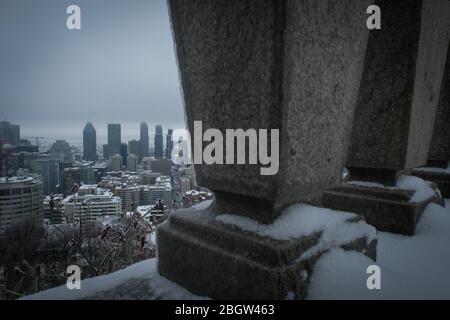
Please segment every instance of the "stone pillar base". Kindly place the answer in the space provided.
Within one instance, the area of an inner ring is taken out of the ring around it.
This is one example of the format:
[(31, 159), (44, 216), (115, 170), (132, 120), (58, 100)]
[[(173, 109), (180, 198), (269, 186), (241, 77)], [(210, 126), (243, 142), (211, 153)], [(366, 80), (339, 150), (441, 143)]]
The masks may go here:
[(437, 186), (443, 198), (450, 198), (450, 172), (439, 171), (439, 167), (437, 171), (423, 171), (418, 168), (413, 170), (412, 175), (416, 176), (424, 180), (434, 182)]
[[(285, 299), (289, 296), (298, 299), (306, 298), (309, 280), (314, 264), (323, 251), (313, 255), (307, 259), (299, 260), (303, 253), (317, 244), (321, 236), (321, 232), (295, 240), (277, 240), (244, 231), (236, 227), (218, 222), (215, 218), (214, 203), (207, 208), (199, 209), (183, 209), (172, 215), (167, 222), (159, 226), (157, 232), (158, 254), (158, 270), (161, 275), (179, 284), (188, 290), (198, 295), (218, 299)], [(376, 239), (367, 244), (367, 238), (363, 237), (342, 246), (345, 250), (355, 250), (363, 253), (375, 260), (376, 256)], [(356, 219), (347, 223), (356, 223), (362, 219)]]
[(430, 202), (434, 202), (442, 205), (442, 200), (436, 196), (417, 203), (408, 202), (415, 191), (388, 188), (359, 186), (348, 184), (344, 184), (343, 186), (328, 190), (323, 193), (322, 204), (326, 208), (357, 213), (363, 216), (370, 225), (374, 226), (377, 230), (406, 235), (413, 235), (417, 224), (424, 210)]

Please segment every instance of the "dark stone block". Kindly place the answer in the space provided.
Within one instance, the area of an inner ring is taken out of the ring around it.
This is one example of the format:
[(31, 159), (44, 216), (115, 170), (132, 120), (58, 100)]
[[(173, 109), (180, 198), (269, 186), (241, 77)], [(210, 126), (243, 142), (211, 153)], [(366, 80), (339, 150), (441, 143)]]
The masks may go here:
[(428, 158), (434, 121), (441, 87), (449, 40), (450, 2), (446, 0), (404, 0), (400, 1), (380, 0), (375, 2), (382, 10), (382, 29), (370, 32), (363, 75), (354, 120), (347, 164), (350, 167), (372, 168), (398, 170), (414, 168), (425, 164)]
[[(218, 193), (251, 198), (246, 203), (260, 200), (261, 206), (247, 206), (244, 214), (265, 223), (271, 223), (284, 208), (316, 193), (340, 184), (349, 137), (353, 113), (357, 97), (367, 43), (366, 11), (371, 0), (301, 0), (257, 0), (168, 0), (185, 103), (187, 125), (192, 135), (195, 121), (203, 121), (203, 128), (217, 128), (223, 132), (227, 129), (280, 129), (280, 167), (277, 175), (261, 177), (259, 165), (196, 165), (197, 183)], [(237, 213), (240, 207), (229, 204), (230, 213)]]
[(450, 173), (440, 172), (421, 171), (419, 167), (418, 169), (414, 170), (412, 174), (416, 176), (425, 180), (434, 182), (437, 186), (443, 198), (450, 198)]
[[(198, 295), (218, 299), (285, 299), (290, 291), (295, 294), (296, 299), (306, 298), (309, 279), (316, 261), (324, 252), (320, 252), (309, 258), (301, 261), (297, 260), (305, 251), (316, 245), (320, 237), (320, 233), (294, 240), (276, 240), (241, 230), (238, 228), (215, 221), (215, 215), (210, 212), (212, 205), (209, 209), (194, 211), (190, 210), (182, 210), (171, 216), (167, 222), (159, 226), (157, 232), (158, 254), (158, 270), (161, 275), (181, 285), (190, 291)], [(361, 238), (341, 246), (346, 250), (355, 250), (363, 253), (375, 260), (376, 256), (376, 239), (368, 245), (366, 238)]]
[(416, 203), (409, 202), (410, 198), (414, 191), (395, 189), (368, 187), (363, 187), (346, 184), (340, 187), (329, 190), (323, 193), (322, 203), (324, 207), (336, 210), (358, 213), (366, 219), (367, 223), (375, 227), (377, 230), (406, 235), (413, 235), (417, 224), (424, 210), (429, 203), (434, 202), (442, 205), (441, 198), (435, 197)]
[(440, 161), (446, 164), (450, 161), (450, 48), (447, 54), (447, 61), (444, 73), (444, 77), (440, 94), (434, 126), (433, 135), (429, 157), (429, 161)]

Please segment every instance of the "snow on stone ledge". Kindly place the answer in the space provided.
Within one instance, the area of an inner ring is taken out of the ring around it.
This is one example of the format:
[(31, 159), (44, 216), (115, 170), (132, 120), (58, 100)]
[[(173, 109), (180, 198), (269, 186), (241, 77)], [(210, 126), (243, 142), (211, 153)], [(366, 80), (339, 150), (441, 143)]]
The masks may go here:
[[(66, 286), (62, 286), (46, 290), (33, 295), (28, 296), (21, 298), (24, 300), (69, 300), (92, 299), (96, 299), (97, 296), (102, 297), (103, 293), (114, 290), (129, 281), (136, 280), (147, 282), (151, 292), (146, 292), (145, 296), (151, 295), (149, 299), (182, 300), (190, 300), (205, 299), (191, 293), (185, 289), (159, 275), (156, 270), (156, 259), (154, 258), (130, 266), (124, 269), (107, 275), (86, 279), (81, 281), (81, 290), (69, 290)], [(126, 298), (127, 291), (120, 296)]]
[(356, 214), (316, 207), (305, 204), (298, 203), (287, 208), (273, 224), (269, 225), (261, 224), (252, 219), (240, 216), (226, 214), (217, 216), (216, 220), (226, 224), (235, 226), (243, 230), (253, 232), (259, 235), (278, 240), (289, 240), (311, 235), (317, 232), (323, 231), (320, 239), (317, 245), (311, 248), (302, 255), (299, 259), (305, 259), (317, 253), (331, 248), (340, 246), (365, 237), (369, 243), (376, 238), (376, 229), (363, 221), (353, 222), (348, 221), (358, 217)]
[(414, 194), (411, 198), (409, 202), (413, 202), (412, 203), (424, 201), (432, 197), (436, 196), (436, 193), (430, 186), (426, 181), (418, 177), (412, 176), (402, 175), (397, 179), (396, 183), (396, 187), (403, 189), (415, 190)]

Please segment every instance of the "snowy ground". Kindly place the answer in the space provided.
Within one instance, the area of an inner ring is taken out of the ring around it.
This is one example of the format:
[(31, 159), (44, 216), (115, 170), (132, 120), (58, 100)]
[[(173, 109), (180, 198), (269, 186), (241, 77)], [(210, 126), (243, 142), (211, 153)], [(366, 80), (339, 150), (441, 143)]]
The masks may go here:
[(368, 276), (366, 272), (367, 266), (372, 265), (373, 261), (358, 253), (334, 249), (319, 259), (312, 277), (309, 293), (309, 299), (450, 299), (450, 200), (446, 200), (446, 209), (434, 204), (429, 204), (418, 225), (415, 236), (410, 237), (381, 232), (378, 233), (378, 253), (377, 264), (381, 269), (381, 290), (368, 290), (366, 284)]
[[(417, 227), (416, 235), (410, 237), (378, 232), (378, 253), (377, 264), (381, 269), (381, 290), (368, 290), (366, 284), (369, 275), (365, 273), (368, 266), (376, 263), (358, 252), (346, 252), (340, 249), (332, 249), (318, 260), (311, 282), (308, 299), (450, 299), (450, 200), (446, 200), (446, 209), (432, 203), (427, 207)], [(82, 281), (81, 290), (69, 290), (64, 286), (44, 291), (36, 295), (26, 297), (25, 299), (201, 299), (177, 285), (158, 275), (156, 271), (156, 260), (152, 259), (134, 265), (112, 274)], [(252, 230), (267, 233), (274, 230)], [(250, 227), (246, 221), (245, 226)]]

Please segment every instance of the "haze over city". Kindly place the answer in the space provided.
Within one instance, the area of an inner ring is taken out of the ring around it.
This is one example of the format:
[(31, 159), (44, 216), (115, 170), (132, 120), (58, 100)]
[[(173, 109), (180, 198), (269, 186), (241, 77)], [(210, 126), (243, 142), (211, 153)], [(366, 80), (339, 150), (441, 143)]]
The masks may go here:
[(4, 3), (0, 12), (0, 37), (2, 41), (2, 59), (0, 63), (0, 96), (2, 100), (2, 119), (21, 125), (21, 136), (40, 136), (52, 139), (65, 139), (71, 142), (81, 142), (84, 125), (89, 121), (93, 123), (97, 131), (99, 144), (106, 142), (108, 123), (121, 123), (124, 142), (139, 136), (139, 123), (144, 120), (148, 122), (150, 137), (154, 132), (154, 125), (161, 124), (165, 128), (180, 128), (185, 127), (177, 68), (166, 2), (162, 0), (151, 1), (139, 0), (125, 1), (115, 0), (77, 1), (82, 13), (82, 30), (68, 30), (65, 25), (67, 17), (64, 9), (73, 2), (48, 0), (41, 1), (17, 0)]

